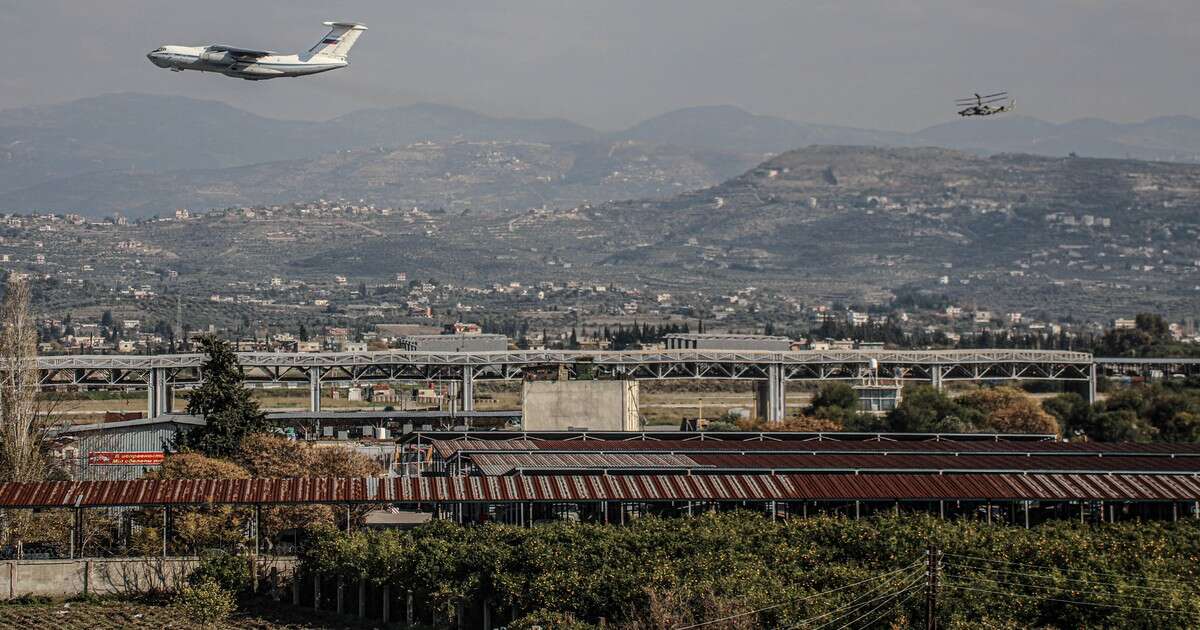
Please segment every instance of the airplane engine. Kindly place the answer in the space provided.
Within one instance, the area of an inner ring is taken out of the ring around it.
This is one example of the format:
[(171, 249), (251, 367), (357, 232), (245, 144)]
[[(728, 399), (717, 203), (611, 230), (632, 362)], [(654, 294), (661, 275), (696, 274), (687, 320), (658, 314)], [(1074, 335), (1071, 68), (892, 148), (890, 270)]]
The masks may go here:
[(205, 50), (200, 56), (200, 61), (207, 64), (226, 66), (231, 66), (237, 63), (237, 59), (227, 51), (217, 51)]

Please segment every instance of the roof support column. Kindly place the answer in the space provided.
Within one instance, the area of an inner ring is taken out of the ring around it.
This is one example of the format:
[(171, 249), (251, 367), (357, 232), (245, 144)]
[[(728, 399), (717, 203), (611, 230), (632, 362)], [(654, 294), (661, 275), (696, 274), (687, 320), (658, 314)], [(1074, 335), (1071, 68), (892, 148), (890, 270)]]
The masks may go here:
[(310, 413), (319, 413), (321, 410), (321, 375), (320, 368), (316, 367), (312, 367), (308, 369), (310, 394), (309, 407)]
[(461, 393), (462, 399), (462, 410), (465, 412), (474, 412), (474, 386), (473, 382), (474, 376), (474, 368), (471, 366), (464, 366), (463, 369)]

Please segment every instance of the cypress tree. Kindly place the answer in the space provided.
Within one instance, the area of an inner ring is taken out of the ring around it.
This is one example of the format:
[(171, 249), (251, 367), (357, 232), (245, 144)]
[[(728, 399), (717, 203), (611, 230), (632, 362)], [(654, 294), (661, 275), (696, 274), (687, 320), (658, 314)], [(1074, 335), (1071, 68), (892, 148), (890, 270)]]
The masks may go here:
[(203, 350), (208, 356), (202, 366), (203, 383), (188, 396), (187, 414), (203, 417), (207, 424), (176, 435), (175, 445), (178, 449), (198, 452), (210, 457), (226, 458), (238, 451), (243, 439), (252, 434), (270, 431), (272, 426), (244, 384), (240, 365), (236, 355), (227, 343), (207, 334), (200, 341)]

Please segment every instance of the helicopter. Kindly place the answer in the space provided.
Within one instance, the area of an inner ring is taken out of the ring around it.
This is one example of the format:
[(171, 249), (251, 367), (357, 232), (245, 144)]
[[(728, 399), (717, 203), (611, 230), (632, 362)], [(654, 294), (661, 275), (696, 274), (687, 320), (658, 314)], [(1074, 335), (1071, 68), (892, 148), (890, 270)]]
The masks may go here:
[[(961, 117), (976, 116), (988, 116), (1013, 111), (1016, 101), (1009, 98), (1006, 91), (993, 94), (987, 95), (974, 94), (971, 98), (960, 99), (956, 100), (956, 107), (962, 108), (957, 112)], [(1008, 105), (996, 105), (1004, 100), (1008, 100)]]

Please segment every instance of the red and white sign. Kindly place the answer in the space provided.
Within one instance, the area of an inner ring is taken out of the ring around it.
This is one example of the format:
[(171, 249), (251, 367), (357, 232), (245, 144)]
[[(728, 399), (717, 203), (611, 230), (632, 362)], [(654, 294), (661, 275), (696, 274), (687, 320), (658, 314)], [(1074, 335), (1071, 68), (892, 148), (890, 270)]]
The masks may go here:
[(130, 466), (155, 466), (163, 464), (164, 455), (162, 451), (135, 452), (102, 452), (97, 451), (88, 453), (88, 465), (101, 466), (115, 465)]

